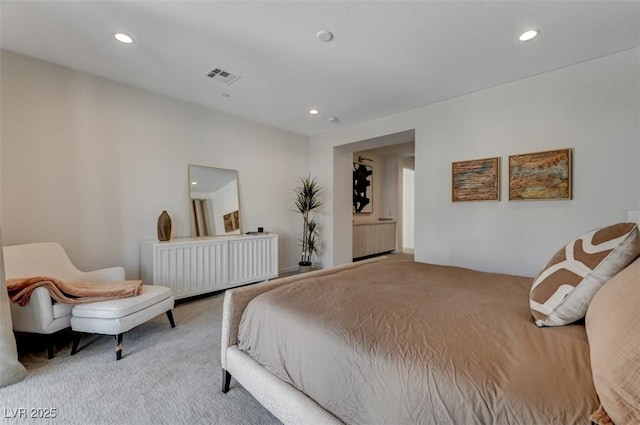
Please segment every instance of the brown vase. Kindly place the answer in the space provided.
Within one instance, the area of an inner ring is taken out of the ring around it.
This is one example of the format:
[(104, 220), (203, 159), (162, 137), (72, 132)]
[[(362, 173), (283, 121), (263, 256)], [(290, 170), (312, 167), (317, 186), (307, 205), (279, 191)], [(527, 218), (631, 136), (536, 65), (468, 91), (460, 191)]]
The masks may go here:
[(157, 228), (157, 232), (159, 241), (166, 241), (170, 240), (171, 234), (171, 219), (169, 215), (166, 210), (163, 210), (158, 219)]

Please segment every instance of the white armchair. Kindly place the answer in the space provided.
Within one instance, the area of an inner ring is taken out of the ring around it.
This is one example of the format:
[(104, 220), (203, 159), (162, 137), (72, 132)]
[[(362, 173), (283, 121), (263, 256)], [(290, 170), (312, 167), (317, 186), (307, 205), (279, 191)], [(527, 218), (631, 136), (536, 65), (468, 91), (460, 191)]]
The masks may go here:
[[(3, 247), (6, 277), (11, 278), (41, 276), (50, 276), (65, 281), (73, 282), (88, 281), (121, 281), (125, 279), (124, 267), (114, 267), (88, 272), (79, 271), (71, 262), (63, 248), (60, 244), (53, 242), (44, 242)], [(51, 298), (47, 289), (41, 287), (34, 289), (29, 303), (23, 307), (11, 302), (11, 312), (14, 331), (41, 334), (47, 335), (47, 354), (49, 359), (54, 356), (54, 341), (53, 334), (70, 326), (73, 305), (58, 303)]]

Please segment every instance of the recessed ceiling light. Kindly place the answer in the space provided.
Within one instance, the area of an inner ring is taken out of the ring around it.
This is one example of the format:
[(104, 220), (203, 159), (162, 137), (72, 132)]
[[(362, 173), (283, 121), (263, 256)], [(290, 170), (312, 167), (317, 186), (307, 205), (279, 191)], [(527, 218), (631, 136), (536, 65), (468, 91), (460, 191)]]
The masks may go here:
[(528, 30), (521, 34), (518, 39), (521, 41), (528, 41), (534, 38), (540, 34), (540, 30)]
[(328, 42), (332, 40), (333, 36), (333, 35), (330, 31), (324, 30), (317, 32), (316, 36), (318, 40), (322, 41), (323, 42)]
[(229, 98), (230, 96), (230, 94), (226, 92), (222, 93), (222, 96), (226, 98)]
[(129, 44), (133, 43), (133, 41), (132, 37), (127, 34), (123, 33), (117, 33), (113, 35), (117, 40), (125, 44)]
[(319, 111), (316, 109), (312, 109), (308, 112), (312, 115), (316, 115), (319, 114)]
[(336, 117), (329, 117), (328, 120), (330, 122), (337, 122), (338, 120), (338, 118)]
[(191, 184), (193, 185), (197, 185), (198, 184), (197, 181), (192, 181)]

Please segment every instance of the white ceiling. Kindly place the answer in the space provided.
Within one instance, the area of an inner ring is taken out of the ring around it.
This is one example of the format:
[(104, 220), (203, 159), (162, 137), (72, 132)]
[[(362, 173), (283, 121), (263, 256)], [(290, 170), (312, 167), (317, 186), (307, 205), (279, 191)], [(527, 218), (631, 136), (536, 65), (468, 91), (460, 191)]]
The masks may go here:
[[(0, 1), (1, 28), (0, 41), (2, 48), (87, 72), (304, 135), (316, 135), (340, 126), (358, 123), (440, 101), (634, 47), (640, 46), (640, 1), (371, 1), (134, 1)], [(206, 74), (216, 67), (242, 77), (230, 86), (207, 78)], [(517, 41), (518, 34), (529, 28), (541, 29), (541, 36), (527, 43)], [(122, 45), (111, 36), (118, 31), (128, 32), (136, 41), (131, 45)], [(326, 44), (317, 40), (315, 34), (321, 30), (333, 31), (334, 39)], [(320, 114), (311, 117), (307, 110), (318, 107)], [(338, 122), (328, 122), (329, 117), (338, 117)]]

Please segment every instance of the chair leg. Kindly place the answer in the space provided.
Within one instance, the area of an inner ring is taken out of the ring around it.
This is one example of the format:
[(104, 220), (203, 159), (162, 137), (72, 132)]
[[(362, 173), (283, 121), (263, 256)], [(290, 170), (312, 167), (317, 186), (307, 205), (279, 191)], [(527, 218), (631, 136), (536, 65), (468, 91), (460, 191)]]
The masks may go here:
[(172, 328), (175, 328), (175, 324), (172, 312), (172, 310), (168, 310), (166, 313), (167, 316), (169, 321)]
[(74, 332), (74, 335), (72, 343), (71, 355), (75, 355), (78, 351), (78, 348), (81, 337), (81, 333), (77, 332)]
[(123, 340), (123, 334), (121, 333), (117, 335), (116, 336), (116, 360), (120, 360), (122, 356)]
[(50, 334), (46, 336), (46, 342), (47, 358), (50, 359), (54, 358), (54, 354), (55, 342), (54, 334)]

